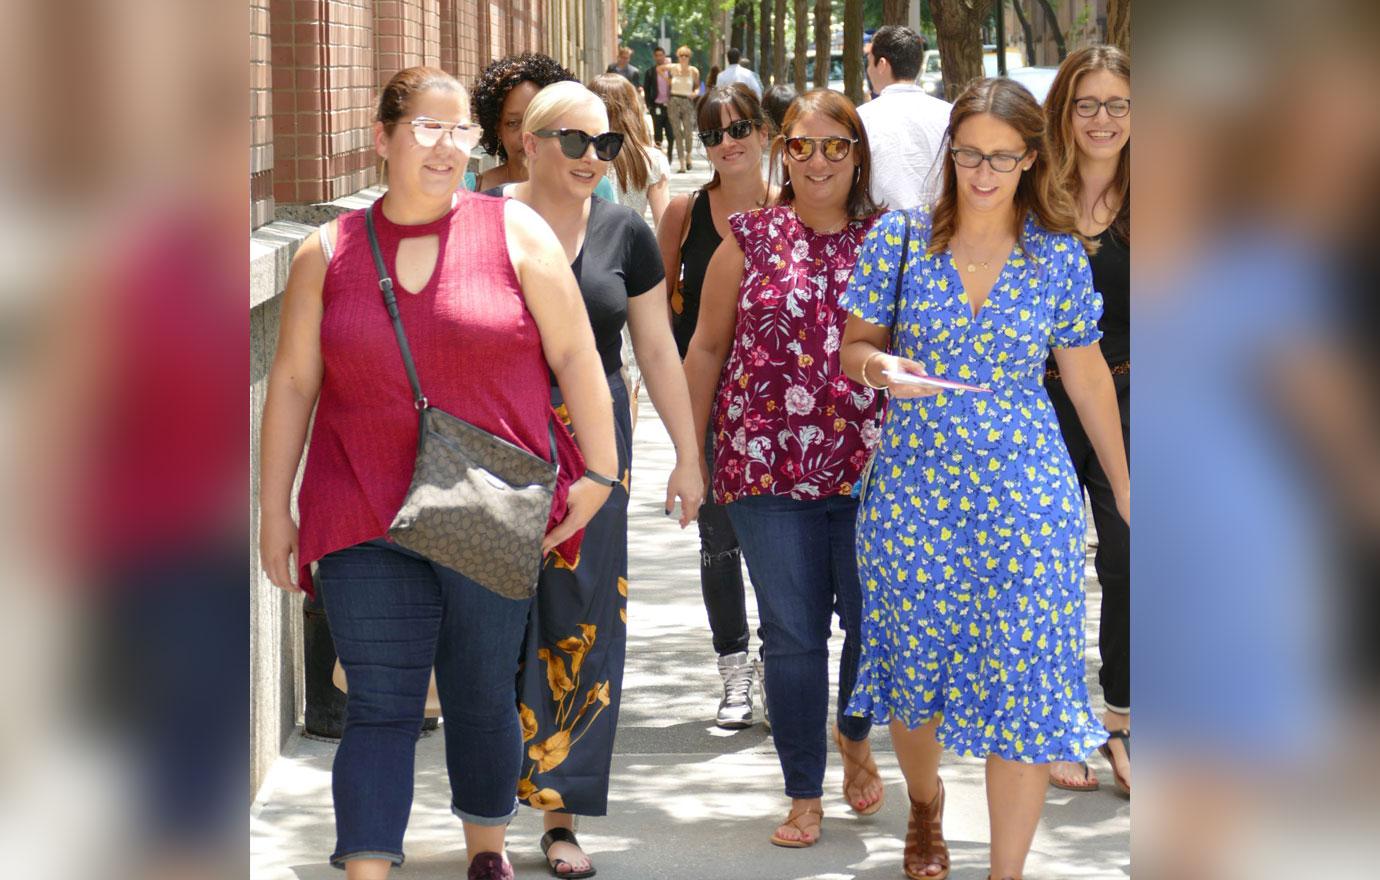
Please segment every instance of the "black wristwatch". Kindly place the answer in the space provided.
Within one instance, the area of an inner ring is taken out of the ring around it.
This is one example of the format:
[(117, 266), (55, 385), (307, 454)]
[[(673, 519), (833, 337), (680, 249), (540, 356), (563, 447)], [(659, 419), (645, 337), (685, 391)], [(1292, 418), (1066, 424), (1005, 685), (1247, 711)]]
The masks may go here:
[(583, 476), (598, 484), (608, 487), (613, 487), (618, 485), (618, 481), (595, 472), (587, 468)]

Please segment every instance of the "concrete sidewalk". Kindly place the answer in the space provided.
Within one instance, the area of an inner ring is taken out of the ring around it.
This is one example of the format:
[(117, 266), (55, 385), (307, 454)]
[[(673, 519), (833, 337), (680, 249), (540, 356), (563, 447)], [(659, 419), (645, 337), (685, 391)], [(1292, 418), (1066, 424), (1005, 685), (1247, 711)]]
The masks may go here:
[[(905, 789), (885, 730), (875, 732), (872, 746), (887, 786), (885, 808), (872, 818), (854, 817), (841, 797), (841, 762), (832, 754), (825, 786), (825, 819), (820, 844), (805, 850), (772, 847), (767, 838), (789, 809), (772, 743), (760, 724), (739, 732), (720, 731), (711, 723), (721, 690), (698, 584), (698, 541), (694, 526), (684, 531), (662, 514), (665, 480), (675, 457), (664, 429), (644, 392), (636, 431), (630, 519), (629, 636), (627, 665), (608, 816), (580, 821), (580, 838), (602, 877), (621, 880), (712, 878), (731, 880), (896, 880), (904, 877), (900, 864), (907, 815)], [(344, 876), (325, 863), (334, 843), (330, 769), (334, 745), (296, 738), (270, 772), (251, 814), (252, 877), (256, 880), (324, 880)], [(1028, 878), (1121, 878), (1129, 875), (1130, 807), (1107, 789), (1082, 795), (1051, 789), (1026, 872)], [(439, 731), (420, 740), (415, 801), (407, 838), (408, 863), (393, 876), (418, 880), (453, 880), (464, 876), (467, 861), (459, 822), (450, 814), (442, 738)], [(982, 880), (985, 876), (988, 835), (982, 761), (949, 756), (942, 769), (948, 794), (945, 829), (954, 860), (953, 880)], [(524, 808), (509, 831), (509, 854), (520, 879), (549, 876), (538, 846), (541, 817)], [(1089, 559), (1089, 658), (1096, 659), (1096, 619), (1100, 600)], [(684, 191), (708, 179), (702, 151), (691, 174), (672, 174), (672, 192)], [(1093, 765), (1105, 783), (1112, 778), (1105, 761), (1095, 757)], [(831, 649), (836, 657), (843, 639), (836, 633)], [(1089, 664), (1089, 681), (1095, 685), (1095, 664)]]

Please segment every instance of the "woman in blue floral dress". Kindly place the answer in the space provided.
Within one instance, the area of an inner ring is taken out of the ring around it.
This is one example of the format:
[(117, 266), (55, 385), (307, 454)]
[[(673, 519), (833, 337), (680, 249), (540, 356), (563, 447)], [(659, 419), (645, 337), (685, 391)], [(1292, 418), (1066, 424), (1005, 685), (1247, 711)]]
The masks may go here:
[[(1129, 520), (1129, 480), (1113, 383), (1098, 344), (1100, 307), (1070, 197), (1051, 182), (1041, 108), (1024, 88), (1006, 79), (975, 82), (956, 102), (950, 118), (942, 194), (931, 211), (892, 212), (867, 237), (842, 305), (851, 312), (842, 354), (845, 372), (893, 397), (858, 517), (857, 548), (864, 592), (862, 661), (848, 711), (890, 726), (912, 801), (904, 861), (907, 877), (948, 877), (949, 857), (941, 831), (943, 789), (937, 773), (943, 747), (987, 759), (992, 878), (1020, 878), (1041, 810), (1051, 761), (1085, 759), (1107, 736), (1090, 709), (1084, 669), (1084, 512), (1079, 486), (1042, 378), (1051, 349), (1088, 436), (1116, 490), (1118, 510)], [(899, 372), (954, 380), (989, 391), (946, 390), (897, 382)]]

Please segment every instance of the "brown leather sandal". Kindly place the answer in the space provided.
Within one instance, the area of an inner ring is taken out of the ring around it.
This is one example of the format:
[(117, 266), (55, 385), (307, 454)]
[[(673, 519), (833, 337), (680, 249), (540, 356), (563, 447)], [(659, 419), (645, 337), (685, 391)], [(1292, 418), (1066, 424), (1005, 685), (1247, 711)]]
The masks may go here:
[[(922, 804), (910, 799), (911, 806), (903, 857), (903, 866), (906, 876), (912, 880), (943, 880), (950, 875), (950, 856), (942, 831), (942, 819), (945, 799), (943, 783), (940, 778), (935, 798), (927, 804)], [(938, 874), (927, 874), (924, 869), (929, 865), (938, 865), (942, 868)]]
[(816, 829), (812, 839), (791, 839), (780, 837), (774, 832), (770, 839), (772, 843), (778, 846), (790, 848), (805, 848), (816, 844), (821, 837), (823, 813), (820, 809), (808, 807), (800, 810), (792, 810), (785, 821), (780, 824), (793, 827), (803, 836), (808, 834), (807, 828), (809, 824), (802, 825), (801, 820), (811, 815), (819, 816), (819, 820), (813, 823)]
[[(834, 732), (836, 744), (844, 765), (843, 794), (850, 809), (860, 816), (869, 816), (875, 814), (882, 808), (885, 797), (884, 792), (884, 785), (870, 750), (864, 762), (847, 753), (845, 746), (846, 739), (836, 725)], [(858, 808), (849, 797), (848, 792), (850, 788), (864, 788), (873, 778), (882, 788), (877, 800), (866, 808)], [(858, 779), (860, 775), (868, 778)], [(848, 740), (855, 745), (859, 744)]]

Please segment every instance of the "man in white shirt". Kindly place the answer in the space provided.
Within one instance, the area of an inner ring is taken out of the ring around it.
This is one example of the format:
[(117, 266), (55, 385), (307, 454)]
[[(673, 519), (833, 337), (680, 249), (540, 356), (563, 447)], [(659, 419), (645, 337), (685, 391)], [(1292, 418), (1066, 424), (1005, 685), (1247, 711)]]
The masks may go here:
[(728, 48), (727, 55), (728, 66), (720, 73), (715, 86), (725, 87), (735, 83), (742, 83), (752, 90), (760, 101), (763, 93), (762, 85), (756, 75), (746, 64), (738, 47)]
[(951, 109), (949, 103), (928, 95), (915, 83), (920, 71), (923, 48), (920, 36), (908, 27), (888, 25), (878, 29), (866, 51), (867, 74), (878, 96), (857, 109), (866, 130), (873, 158), (871, 192), (872, 199), (890, 209), (906, 209), (932, 204), (940, 189), (942, 165), (939, 160)]

